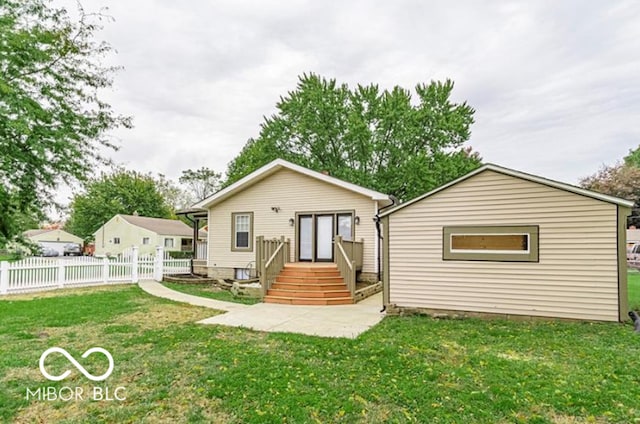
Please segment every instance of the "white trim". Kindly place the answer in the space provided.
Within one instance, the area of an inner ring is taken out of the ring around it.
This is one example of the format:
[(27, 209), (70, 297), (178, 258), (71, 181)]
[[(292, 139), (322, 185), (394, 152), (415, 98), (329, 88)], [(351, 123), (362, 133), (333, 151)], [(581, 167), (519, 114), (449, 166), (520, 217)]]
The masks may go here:
[(433, 190), (381, 213), (380, 217), (384, 217), (419, 201), (435, 194), (476, 175), (488, 170), (537, 183), (599, 200), (609, 203), (627, 207), (633, 207), (634, 202), (592, 191), (560, 182), (529, 174), (492, 164), (487, 164)]
[[(375, 239), (374, 248), (374, 269), (377, 275), (379, 272), (379, 259), (378, 261), (379, 249), (380, 240), (379, 238), (377, 229), (379, 224), (375, 224), (374, 229), (374, 241)], [(378, 206), (378, 201), (374, 202), (374, 215), (372, 216), (376, 217), (378, 214), (379, 207)]]
[(389, 196), (385, 194), (356, 185), (309, 169), (292, 163), (282, 159), (277, 159), (251, 173), (227, 187), (193, 205), (192, 208), (205, 209), (217, 203), (257, 182), (280, 169), (287, 169), (345, 189), (365, 196), (377, 201), (390, 201)]

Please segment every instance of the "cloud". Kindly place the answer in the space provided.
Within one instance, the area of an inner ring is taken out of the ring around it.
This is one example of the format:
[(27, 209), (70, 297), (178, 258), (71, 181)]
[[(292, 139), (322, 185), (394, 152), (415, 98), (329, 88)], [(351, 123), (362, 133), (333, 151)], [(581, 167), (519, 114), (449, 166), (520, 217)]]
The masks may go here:
[[(637, 121), (640, 92), (640, 5), (631, 1), (456, 2), (386, 1), (289, 1), (273, 2), (231, 1), (182, 3), (166, 0), (144, 0), (133, 2), (109, 2), (110, 11), (116, 22), (107, 25), (101, 35), (119, 51), (111, 60), (125, 69), (115, 78), (115, 90), (106, 96), (116, 110), (134, 116), (134, 130), (113, 132), (123, 146), (113, 157), (131, 168), (161, 173), (176, 179), (182, 169), (206, 166), (222, 171), (250, 137), (257, 137), (262, 118), (274, 113), (279, 96), (295, 88), (297, 76), (309, 70), (351, 85), (374, 82), (386, 89), (398, 84), (410, 89), (420, 82), (451, 77), (456, 83), (454, 99), (467, 102), (477, 110), (470, 143), (488, 161), (573, 183), (581, 177), (596, 171), (601, 164), (614, 162), (640, 143)], [(86, 10), (98, 10), (104, 0), (83, 0)], [(70, 0), (56, 0), (56, 4), (69, 4)]]

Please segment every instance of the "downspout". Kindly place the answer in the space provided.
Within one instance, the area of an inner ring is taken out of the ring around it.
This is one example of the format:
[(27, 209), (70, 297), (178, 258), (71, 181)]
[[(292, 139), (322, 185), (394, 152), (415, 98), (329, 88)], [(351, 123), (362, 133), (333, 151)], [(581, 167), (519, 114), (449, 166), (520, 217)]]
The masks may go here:
[(193, 233), (192, 246), (193, 256), (190, 262), (190, 272), (192, 276), (194, 273), (194, 259), (197, 255), (197, 237), (199, 232), (198, 229), (199, 220), (190, 218), (188, 214), (184, 213), (185, 218), (191, 222), (193, 227)]
[[(378, 210), (374, 218), (378, 238), (377, 241), (378, 245), (377, 264), (378, 275), (377, 276), (378, 281), (382, 281), (381, 274), (381, 261), (382, 243), (383, 237), (381, 233), (380, 223), (380, 219), (379, 214), (386, 209), (390, 208), (396, 205), (397, 201), (396, 197), (392, 195), (388, 196), (392, 202), (391, 204), (379, 209)], [(379, 313), (386, 311), (386, 306), (383, 302), (383, 306)]]

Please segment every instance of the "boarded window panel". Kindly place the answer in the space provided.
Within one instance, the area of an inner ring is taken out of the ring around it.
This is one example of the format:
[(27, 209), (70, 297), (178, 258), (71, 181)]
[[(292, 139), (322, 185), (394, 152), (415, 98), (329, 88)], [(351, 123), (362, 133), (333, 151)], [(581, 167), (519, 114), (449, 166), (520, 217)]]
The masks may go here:
[(528, 251), (528, 236), (525, 234), (493, 234), (469, 235), (453, 234), (451, 237), (451, 250), (479, 250), (502, 251)]
[(525, 262), (539, 262), (539, 227), (535, 225), (463, 225), (459, 226), (443, 226), (443, 260), (472, 261)]

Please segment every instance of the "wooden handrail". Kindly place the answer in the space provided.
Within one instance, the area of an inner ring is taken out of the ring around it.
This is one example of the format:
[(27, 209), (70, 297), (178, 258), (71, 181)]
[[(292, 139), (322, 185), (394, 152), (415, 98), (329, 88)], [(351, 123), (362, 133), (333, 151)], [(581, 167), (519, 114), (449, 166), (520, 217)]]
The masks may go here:
[(277, 248), (276, 250), (271, 256), (266, 263), (265, 267), (270, 267), (270, 266), (276, 257), (282, 249), (285, 244), (284, 243), (280, 243)]
[(290, 240), (283, 237), (279, 239), (265, 240), (263, 236), (258, 236), (256, 240), (256, 266), (258, 270), (258, 274), (262, 288), (263, 296), (266, 295), (277, 276), (289, 261)]
[(349, 257), (343, 245), (344, 241), (340, 235), (334, 237), (334, 256), (336, 264), (350, 292), (351, 296), (354, 296), (356, 284), (356, 272), (357, 266), (356, 261)]

